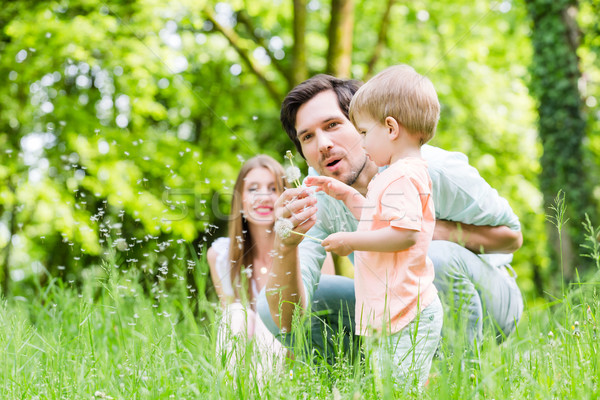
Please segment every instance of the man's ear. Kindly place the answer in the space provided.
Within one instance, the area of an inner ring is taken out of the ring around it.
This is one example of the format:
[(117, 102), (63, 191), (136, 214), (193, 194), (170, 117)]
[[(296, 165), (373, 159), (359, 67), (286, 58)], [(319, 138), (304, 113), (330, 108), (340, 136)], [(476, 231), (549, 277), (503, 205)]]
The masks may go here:
[(388, 130), (388, 136), (390, 140), (394, 140), (398, 138), (400, 134), (400, 131), (401, 127), (397, 120), (391, 116), (387, 116), (384, 122), (385, 125)]

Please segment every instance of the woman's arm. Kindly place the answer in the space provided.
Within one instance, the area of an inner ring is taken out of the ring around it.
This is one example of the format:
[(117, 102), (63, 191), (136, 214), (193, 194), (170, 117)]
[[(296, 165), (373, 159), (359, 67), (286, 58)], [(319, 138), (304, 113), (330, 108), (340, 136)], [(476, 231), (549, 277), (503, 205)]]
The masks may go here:
[(216, 266), (217, 262), (217, 253), (211, 245), (207, 252), (207, 260), (210, 268), (210, 272), (211, 278), (222, 307), (224, 308), (233, 301), (233, 297), (225, 294), (222, 287), (221, 283), (221, 279)]

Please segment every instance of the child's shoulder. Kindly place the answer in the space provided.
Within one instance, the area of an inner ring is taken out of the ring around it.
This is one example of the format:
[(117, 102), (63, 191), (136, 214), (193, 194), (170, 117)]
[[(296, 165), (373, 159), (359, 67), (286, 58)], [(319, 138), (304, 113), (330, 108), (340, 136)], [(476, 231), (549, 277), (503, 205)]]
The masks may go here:
[(399, 160), (390, 165), (383, 173), (385, 173), (388, 179), (398, 179), (404, 177), (410, 177), (427, 175), (428, 163), (425, 159), (417, 157), (408, 157)]

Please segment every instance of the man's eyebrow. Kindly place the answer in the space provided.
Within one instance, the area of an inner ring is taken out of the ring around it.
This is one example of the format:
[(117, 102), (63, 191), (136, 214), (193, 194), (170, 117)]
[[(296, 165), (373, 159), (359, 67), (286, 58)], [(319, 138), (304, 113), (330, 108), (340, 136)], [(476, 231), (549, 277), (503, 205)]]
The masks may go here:
[[(321, 124), (329, 122), (333, 120), (340, 119), (340, 116), (332, 115), (334, 116), (329, 116), (324, 119), (320, 122)], [(308, 131), (308, 129), (304, 129), (302, 130), (297, 132), (297, 137), (301, 136), (302, 135)]]

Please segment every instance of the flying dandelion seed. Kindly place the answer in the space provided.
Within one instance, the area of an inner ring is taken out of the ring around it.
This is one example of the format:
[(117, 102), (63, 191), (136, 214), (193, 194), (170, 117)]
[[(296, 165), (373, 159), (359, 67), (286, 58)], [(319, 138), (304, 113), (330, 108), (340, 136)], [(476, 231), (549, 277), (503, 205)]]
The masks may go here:
[(115, 247), (120, 251), (127, 251), (128, 249), (128, 245), (125, 239), (121, 238), (119, 238), (115, 240)]

